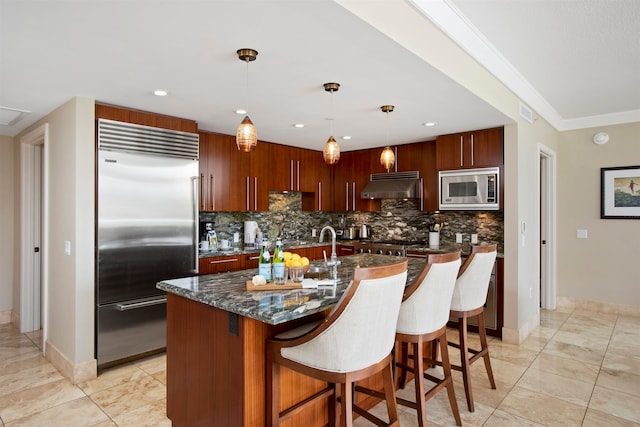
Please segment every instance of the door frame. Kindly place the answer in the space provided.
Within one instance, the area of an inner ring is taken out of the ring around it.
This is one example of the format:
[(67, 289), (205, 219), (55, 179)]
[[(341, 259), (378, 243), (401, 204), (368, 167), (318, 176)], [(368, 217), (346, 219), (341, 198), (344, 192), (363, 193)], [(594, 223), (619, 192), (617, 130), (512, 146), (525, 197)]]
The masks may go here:
[[(539, 178), (540, 246), (540, 306), (544, 309), (555, 310), (557, 301), (557, 258), (556, 231), (557, 227), (556, 202), (556, 187), (557, 183), (556, 164), (556, 152), (543, 144), (539, 144)], [(542, 240), (546, 240), (546, 244), (542, 245)]]
[[(20, 204), (21, 213), (20, 266), (20, 332), (32, 332), (41, 325), (43, 343), (47, 341), (48, 301), (48, 258), (47, 241), (48, 229), (49, 183), (47, 178), (49, 167), (49, 152), (48, 148), (49, 134), (49, 127), (47, 122), (20, 138), (21, 146), (21, 181)], [(36, 267), (33, 254), (37, 236), (32, 226), (35, 219), (34, 210), (40, 208), (41, 215), (40, 248), (40, 282), (36, 281), (35, 273)], [(35, 162), (37, 146), (42, 146), (42, 166), (40, 171), (36, 170)], [(34, 193), (35, 180), (42, 175), (42, 186), (40, 195)], [(35, 325), (35, 317), (36, 311), (42, 313), (39, 325)], [(39, 295), (40, 304), (36, 304)]]

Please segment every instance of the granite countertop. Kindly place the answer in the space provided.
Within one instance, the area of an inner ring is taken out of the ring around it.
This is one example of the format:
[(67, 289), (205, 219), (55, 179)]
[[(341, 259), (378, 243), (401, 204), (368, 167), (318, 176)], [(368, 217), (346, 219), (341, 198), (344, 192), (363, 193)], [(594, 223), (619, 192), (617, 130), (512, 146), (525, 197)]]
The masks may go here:
[[(314, 288), (274, 291), (246, 291), (246, 281), (257, 275), (257, 268), (227, 273), (182, 278), (158, 282), (157, 288), (176, 295), (270, 324), (279, 324), (320, 312), (332, 307), (336, 304), (346, 289), (352, 277), (355, 266), (366, 267), (390, 264), (405, 258), (382, 255), (361, 254), (339, 257), (341, 263), (337, 269), (341, 282), (334, 286), (322, 286)], [(419, 259), (408, 259), (408, 270), (407, 285), (416, 278), (425, 262)], [(313, 261), (311, 265), (323, 265), (323, 261)]]

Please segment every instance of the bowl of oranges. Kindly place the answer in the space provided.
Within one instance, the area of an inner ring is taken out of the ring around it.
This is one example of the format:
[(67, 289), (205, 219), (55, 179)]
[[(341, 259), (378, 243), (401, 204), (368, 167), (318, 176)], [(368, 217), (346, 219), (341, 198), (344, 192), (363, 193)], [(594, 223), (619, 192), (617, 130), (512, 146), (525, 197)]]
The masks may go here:
[(285, 251), (283, 254), (285, 263), (285, 268), (287, 268), (289, 272), (289, 277), (292, 282), (301, 282), (304, 278), (304, 274), (308, 271), (310, 262), (308, 258), (292, 252)]

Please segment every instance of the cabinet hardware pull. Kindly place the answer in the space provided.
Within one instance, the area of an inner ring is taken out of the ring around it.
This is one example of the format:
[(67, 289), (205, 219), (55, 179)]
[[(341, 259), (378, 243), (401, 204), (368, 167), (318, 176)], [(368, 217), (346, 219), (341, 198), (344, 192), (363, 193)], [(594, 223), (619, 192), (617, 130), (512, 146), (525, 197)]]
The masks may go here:
[(471, 166), (473, 166), (475, 165), (474, 158), (474, 134), (471, 134)]
[(116, 304), (117, 309), (120, 311), (124, 311), (141, 308), (157, 305), (164, 304), (167, 302), (167, 297), (162, 297), (164, 298), (160, 298), (152, 300), (139, 302), (135, 302), (124, 304)]
[(249, 211), (250, 211), (250, 191), (249, 176), (246, 176), (246, 210)]
[(349, 184), (350, 183), (346, 182), (346, 191), (345, 210), (348, 211), (349, 209)]
[(298, 159), (297, 164), (297, 178), (296, 176), (297, 182), (297, 191), (300, 191), (300, 162)]
[(257, 206), (258, 192), (258, 176), (254, 177), (254, 210), (256, 211), (258, 210)]
[(463, 166), (463, 137), (461, 134), (460, 139), (460, 166)]
[(215, 210), (215, 182), (214, 175), (212, 174), (210, 174), (210, 191), (212, 210), (216, 211)]
[(318, 210), (321, 211), (322, 209), (322, 187), (321, 182), (318, 182)]
[(294, 161), (292, 158), (290, 161), (290, 190), (293, 191), (294, 191), (294, 168), (293, 163), (294, 165)]
[(209, 264), (219, 264), (232, 262), (236, 262), (239, 260), (236, 258), (231, 258), (229, 259), (215, 260), (209, 261)]

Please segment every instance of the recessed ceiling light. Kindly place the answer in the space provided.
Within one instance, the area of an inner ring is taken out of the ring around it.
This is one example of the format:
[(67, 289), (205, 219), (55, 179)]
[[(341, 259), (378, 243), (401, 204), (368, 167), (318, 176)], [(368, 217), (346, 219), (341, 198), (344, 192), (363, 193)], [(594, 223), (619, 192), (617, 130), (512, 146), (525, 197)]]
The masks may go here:
[(236, 112), (235, 113), (240, 115), (245, 114), (247, 114), (247, 111), (243, 109), (238, 109), (234, 111)]
[(346, 136), (342, 136), (341, 139), (346, 140), (350, 140), (352, 137), (348, 135), (344, 135)]
[(154, 90), (154, 95), (162, 97), (167, 95), (168, 93), (167, 91), (163, 90)]
[(436, 124), (436, 122), (427, 122), (422, 124), (424, 125), (422, 126), (429, 127), (434, 127)]
[(292, 125), (294, 126), (292, 127), (299, 128), (303, 128), (306, 126), (302, 123), (297, 123)]

